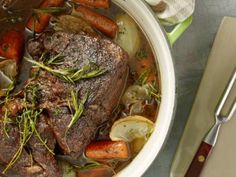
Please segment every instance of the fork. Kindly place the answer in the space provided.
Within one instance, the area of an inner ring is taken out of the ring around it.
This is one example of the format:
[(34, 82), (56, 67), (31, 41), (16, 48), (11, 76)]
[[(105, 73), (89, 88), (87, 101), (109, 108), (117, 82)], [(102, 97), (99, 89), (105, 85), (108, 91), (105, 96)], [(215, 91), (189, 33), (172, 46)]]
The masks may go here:
[(227, 114), (225, 115), (222, 114), (222, 110), (233, 87), (235, 83), (236, 79), (236, 67), (231, 77), (223, 95), (219, 103), (215, 112), (215, 123), (199, 146), (198, 150), (195, 155), (185, 175), (185, 177), (199, 177), (206, 161), (209, 156), (212, 149), (215, 146), (220, 129), (220, 128), (222, 124), (227, 122), (233, 117), (236, 112), (236, 98), (234, 98), (234, 101)]

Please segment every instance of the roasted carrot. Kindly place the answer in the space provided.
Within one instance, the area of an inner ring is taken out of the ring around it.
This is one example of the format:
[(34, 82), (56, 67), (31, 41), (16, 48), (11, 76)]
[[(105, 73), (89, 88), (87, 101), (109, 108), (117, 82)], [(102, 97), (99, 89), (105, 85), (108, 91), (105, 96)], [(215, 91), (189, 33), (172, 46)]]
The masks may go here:
[(93, 7), (100, 8), (109, 8), (110, 4), (109, 6), (109, 0), (72, 0), (72, 2), (79, 3)]
[[(39, 12), (36, 14), (37, 18), (33, 15), (28, 21), (26, 26), (29, 30), (34, 31), (37, 33), (41, 33), (47, 26), (49, 22), (51, 15), (52, 14), (47, 13), (43, 13)], [(58, 7), (63, 5), (64, 1), (65, 0), (44, 0), (39, 6), (39, 8), (54, 7)]]
[(18, 31), (12, 30), (11, 31), (7, 31), (0, 40), (0, 56), (1, 56), (7, 59), (13, 59), (17, 61), (18, 62), (22, 57), (23, 53), (24, 41), (24, 37), (23, 33)]
[(85, 153), (87, 157), (92, 159), (99, 160), (114, 159), (123, 160), (127, 160), (130, 156), (129, 147), (127, 143), (123, 141), (99, 141), (88, 145), (86, 148)]
[(116, 23), (107, 17), (100, 14), (95, 11), (90, 9), (90, 8), (84, 6), (80, 6), (78, 7), (77, 7), (74, 13), (76, 14), (74, 15), (78, 15), (80, 16), (86, 20), (91, 24), (91, 26), (100, 31), (104, 34), (109, 37), (114, 38), (118, 29), (118, 27)]
[(114, 174), (114, 170), (113, 172), (112, 168), (105, 166), (98, 166), (100, 167), (96, 167), (84, 170), (78, 170), (77, 173), (77, 177), (107, 177), (115, 175)]
[(139, 77), (145, 70), (149, 70), (152, 72), (150, 72), (148, 77), (147, 82), (151, 82), (156, 81), (156, 73), (154, 71), (155, 65), (153, 57), (153, 54), (152, 54), (148, 52), (148, 54), (144, 54), (137, 56), (136, 54), (136, 59), (137, 59), (135, 67), (135, 70)]

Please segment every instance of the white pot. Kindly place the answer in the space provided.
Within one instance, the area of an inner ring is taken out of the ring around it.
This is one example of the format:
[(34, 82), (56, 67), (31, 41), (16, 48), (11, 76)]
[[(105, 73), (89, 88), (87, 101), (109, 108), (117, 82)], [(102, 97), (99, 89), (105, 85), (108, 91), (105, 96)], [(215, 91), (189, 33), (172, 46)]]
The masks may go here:
[(161, 86), (162, 100), (160, 106), (159, 112), (157, 116), (157, 120), (155, 124), (155, 128), (150, 138), (144, 147), (131, 163), (116, 175), (118, 177), (140, 177), (144, 173), (154, 160), (160, 151), (166, 139), (171, 126), (171, 124), (175, 110), (176, 94), (176, 85), (175, 74), (172, 57), (170, 49), (169, 42), (166, 37), (165, 33), (160, 25), (149, 7), (143, 1), (139, 0), (113, 0), (114, 3), (120, 7), (132, 17), (137, 23), (143, 31), (151, 46), (154, 54), (157, 66), (159, 66), (161, 82)]

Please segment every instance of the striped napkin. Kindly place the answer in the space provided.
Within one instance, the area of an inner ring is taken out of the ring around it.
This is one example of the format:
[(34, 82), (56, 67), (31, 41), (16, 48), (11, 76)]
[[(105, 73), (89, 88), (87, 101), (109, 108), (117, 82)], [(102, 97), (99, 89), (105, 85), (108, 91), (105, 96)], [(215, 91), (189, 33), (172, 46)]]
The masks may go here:
[(179, 23), (183, 21), (187, 18), (193, 14), (195, 6), (195, 0), (146, 0), (146, 2), (150, 4), (155, 12), (157, 16), (161, 21), (164, 25), (173, 25)]

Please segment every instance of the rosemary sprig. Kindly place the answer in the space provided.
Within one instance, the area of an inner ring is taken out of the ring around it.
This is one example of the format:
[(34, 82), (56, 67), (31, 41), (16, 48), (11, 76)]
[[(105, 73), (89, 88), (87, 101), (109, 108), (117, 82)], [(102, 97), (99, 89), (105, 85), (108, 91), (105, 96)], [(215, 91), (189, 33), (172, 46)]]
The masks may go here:
[[(3, 128), (5, 133), (8, 138), (9, 138), (9, 136), (7, 130), (7, 124), (12, 123), (11, 119), (9, 117), (9, 113), (7, 109), (6, 108), (4, 115), (3, 124)], [(9, 85), (6, 92), (6, 96), (4, 100), (1, 104), (4, 103), (6, 104), (9, 100), (10, 94), (14, 89), (15, 87), (15, 81), (14, 81), (10, 84)]]
[(35, 130), (35, 122), (41, 113), (42, 111), (43, 110), (37, 111), (25, 109), (22, 115), (18, 116), (17, 118), (19, 130), (20, 136), (19, 148), (18, 149), (10, 161), (7, 165), (5, 169), (3, 170), (3, 174), (5, 174), (16, 162), (19, 159), (24, 147), (29, 140), (32, 136)]
[(138, 60), (140, 60), (145, 59), (148, 55), (146, 50), (144, 48), (143, 50), (139, 50), (138, 53), (137, 51), (135, 55)]
[(149, 83), (147, 84), (150, 96), (155, 98), (155, 99), (159, 104), (161, 101), (161, 95), (152, 83)]
[(47, 140), (43, 140), (39, 133), (38, 132), (36, 128), (34, 131), (37, 137), (43, 146), (45, 146), (46, 149), (53, 155), (55, 155), (53, 151), (47, 146)]
[[(86, 65), (80, 69), (72, 69), (68, 68), (64, 69), (54, 69), (48, 66), (47, 63), (41, 62), (36, 61), (31, 58), (29, 58), (25, 57), (25, 59), (40, 68), (45, 70), (50, 73), (54, 75), (71, 83), (77, 82), (78, 81), (82, 79), (86, 79), (96, 77), (101, 75), (105, 73), (107, 70), (103, 68), (99, 67), (94, 64), (92, 64)], [(50, 58), (51, 64), (56, 61), (58, 60), (52, 60), (52, 62)], [(62, 58), (60, 58), (60, 62), (62, 62)], [(92, 67), (92, 65), (97, 67)], [(57, 59), (60, 57), (56, 57)]]
[(40, 23), (40, 19), (38, 14), (40, 13), (53, 14), (61, 13), (67, 11), (67, 8), (65, 7), (44, 7), (46, 8), (33, 9), (32, 13), (33, 21), (33, 35), (34, 39), (36, 35), (35, 29), (35, 26), (36, 22)]
[(147, 69), (143, 71), (140, 75), (136, 82), (136, 84), (141, 86), (145, 84), (146, 84), (148, 78), (151, 72), (151, 70), (149, 69)]
[(74, 115), (73, 115), (71, 120), (67, 127), (67, 131), (78, 121), (82, 114), (84, 110), (84, 105), (87, 100), (88, 96), (88, 93), (85, 94), (81, 100), (79, 104), (78, 103), (78, 91), (73, 91), (72, 89), (71, 94), (72, 104), (73, 108), (75, 111)]
[(14, 89), (15, 87), (15, 81), (12, 81), (10, 85), (9, 83), (9, 85), (6, 92), (5, 103), (8, 102), (10, 94)]
[(40, 56), (40, 60), (42, 60), (45, 65), (58, 65), (63, 64), (64, 58), (65, 57), (60, 54), (60, 53), (55, 56), (50, 58), (50, 57), (47, 56), (47, 53), (43, 53), (41, 57)]
[[(47, 146), (46, 141), (42, 139), (36, 128), (37, 121), (43, 110), (42, 109), (38, 110), (35, 109), (37, 97), (38, 95), (38, 90), (37, 86), (33, 85), (28, 85), (24, 94), (23, 102), (24, 104), (24, 109), (21, 115), (16, 116), (16, 121), (18, 125), (19, 131), (20, 140), (19, 141), (19, 147), (15, 154), (13, 156), (9, 163), (7, 165), (3, 172), (4, 173), (6, 173), (16, 162), (20, 157), (23, 150), (25, 146), (33, 135), (35, 135), (43, 146), (52, 154), (54, 155), (54, 152)], [(29, 108), (27, 107), (29, 102), (27, 102), (28, 100), (28, 94), (30, 94), (30, 100), (31, 107)], [(5, 113), (8, 117), (8, 112), (6, 109)]]
[(156, 83), (147, 83), (147, 80), (151, 72), (151, 70), (149, 69), (147, 69), (143, 71), (137, 80), (136, 83), (138, 85), (146, 87), (148, 90), (148, 92), (151, 98), (154, 98), (159, 104), (161, 100), (161, 95), (155, 87), (154, 84)]
[(33, 12), (38, 13), (47, 13), (51, 14), (60, 13), (67, 11), (69, 9), (66, 7), (45, 7), (43, 8), (33, 9)]

